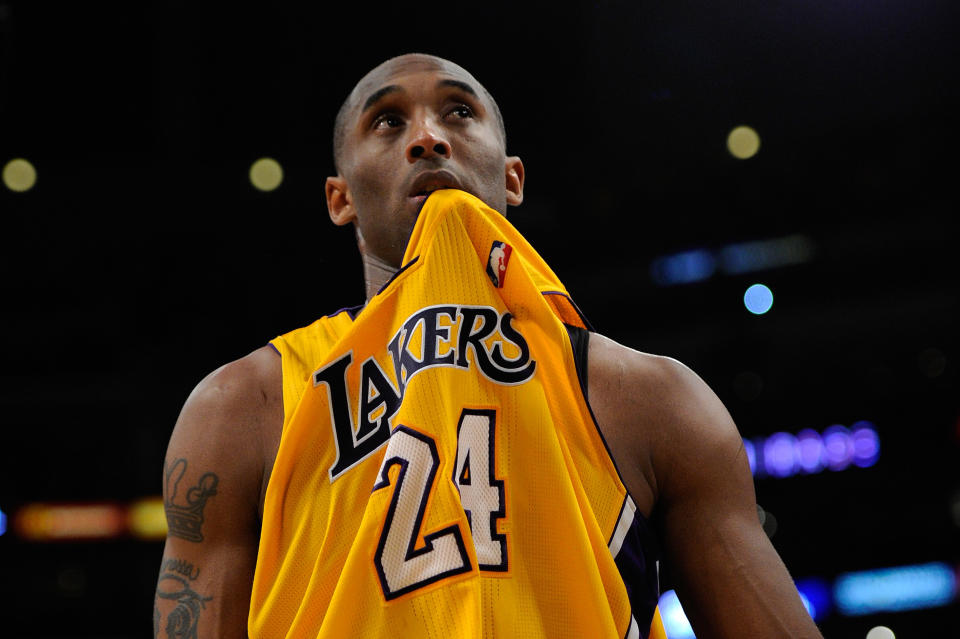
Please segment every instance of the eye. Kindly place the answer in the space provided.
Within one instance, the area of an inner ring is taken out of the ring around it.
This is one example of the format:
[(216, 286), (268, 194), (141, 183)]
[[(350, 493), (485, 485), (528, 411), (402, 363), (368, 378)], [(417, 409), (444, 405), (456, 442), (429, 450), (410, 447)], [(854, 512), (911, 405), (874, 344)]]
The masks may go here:
[(396, 128), (403, 125), (403, 121), (398, 115), (391, 113), (384, 113), (375, 118), (372, 124), (372, 128), (377, 129), (387, 129)]
[(473, 110), (469, 106), (462, 104), (458, 104), (452, 108), (448, 113), (454, 115), (461, 119), (473, 118), (474, 114)]

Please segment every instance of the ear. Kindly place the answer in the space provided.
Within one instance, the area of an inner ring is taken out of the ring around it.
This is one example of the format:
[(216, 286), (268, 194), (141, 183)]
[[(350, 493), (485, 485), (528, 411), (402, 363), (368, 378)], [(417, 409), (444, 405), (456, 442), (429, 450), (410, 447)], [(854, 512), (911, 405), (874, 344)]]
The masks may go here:
[(523, 200), (523, 190), (525, 174), (523, 164), (520, 158), (516, 156), (510, 156), (505, 159), (506, 190), (507, 204), (513, 206), (517, 206), (521, 204)]
[(356, 218), (356, 213), (352, 203), (352, 198), (345, 179), (339, 175), (326, 178), (325, 188), (328, 211), (330, 217), (334, 224), (341, 226), (353, 222)]

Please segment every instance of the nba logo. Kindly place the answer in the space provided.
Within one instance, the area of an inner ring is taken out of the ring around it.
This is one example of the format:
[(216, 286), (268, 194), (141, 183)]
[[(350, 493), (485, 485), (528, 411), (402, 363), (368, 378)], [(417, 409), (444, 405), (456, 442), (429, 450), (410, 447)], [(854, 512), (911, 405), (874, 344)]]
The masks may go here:
[(512, 247), (504, 242), (494, 241), (492, 244), (488, 259), (486, 271), (492, 282), (496, 288), (503, 288), (507, 267), (512, 251)]

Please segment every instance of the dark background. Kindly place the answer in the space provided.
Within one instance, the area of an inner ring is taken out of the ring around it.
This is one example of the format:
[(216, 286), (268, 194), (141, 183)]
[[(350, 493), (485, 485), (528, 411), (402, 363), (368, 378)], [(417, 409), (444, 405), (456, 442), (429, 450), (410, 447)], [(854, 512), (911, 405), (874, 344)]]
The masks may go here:
[[(468, 68), (496, 96), (506, 119), (509, 151), (525, 159), (526, 201), (510, 218), (554, 268), (599, 332), (638, 349), (676, 357), (696, 370), (723, 399), (746, 438), (870, 419), (880, 434), (882, 454), (875, 467), (757, 482), (758, 502), (779, 521), (773, 542), (796, 578), (931, 561), (960, 562), (960, 531), (950, 515), (960, 484), (958, 470), (956, 196), (958, 168), (958, 24), (949, 0), (784, 3), (765, 0), (713, 3), (670, 1), (461, 5), (416, 3), (336, 9), (317, 3), (210, 8), (199, 2), (64, 3), (0, 0), (0, 164), (24, 156), (38, 169), (38, 183), (25, 194), (0, 188), (0, 314), (4, 338), (0, 507), (8, 514), (33, 501), (129, 501), (161, 492), (162, 453), (183, 400), (205, 373), (318, 316), (363, 300), (360, 262), (351, 231), (328, 223), (322, 181), (332, 170), (330, 139), (335, 110), (359, 76), (387, 57), (414, 50), (443, 55)], [(148, 634), (162, 542), (27, 543), (9, 532), (0, 538), (4, 635), (132, 637)], [(653, 285), (648, 266), (659, 255), (797, 233), (810, 237), (816, 255), (806, 264), (666, 288)], [(907, 637), (953, 636), (960, 628), (957, 603), (943, 608), (863, 618), (832, 615), (820, 624), (828, 637), (860, 637), (880, 622)], [(260, 156), (274, 156), (286, 171), (279, 190), (262, 194), (248, 182), (248, 166)], [(726, 134), (739, 123), (752, 125), (762, 137), (759, 155), (741, 162), (726, 152)], [(772, 312), (754, 317), (742, 307), (743, 290), (757, 280), (774, 289)]]

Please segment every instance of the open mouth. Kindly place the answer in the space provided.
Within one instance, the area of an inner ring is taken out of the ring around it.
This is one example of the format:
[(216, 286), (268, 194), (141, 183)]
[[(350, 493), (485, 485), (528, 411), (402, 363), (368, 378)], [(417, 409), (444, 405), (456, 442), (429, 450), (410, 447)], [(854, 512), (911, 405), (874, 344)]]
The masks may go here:
[(419, 191), (412, 196), (413, 198), (418, 199), (424, 200), (432, 193), (438, 190), (442, 190), (449, 187), (441, 187), (436, 189), (422, 190)]
[(430, 194), (438, 190), (453, 188), (461, 188), (459, 181), (455, 175), (446, 170), (439, 170), (437, 171), (430, 171), (419, 174), (414, 180), (409, 191), (409, 197), (418, 203), (425, 201)]

